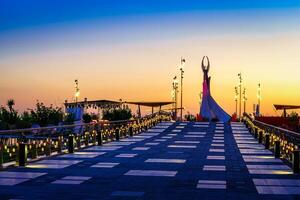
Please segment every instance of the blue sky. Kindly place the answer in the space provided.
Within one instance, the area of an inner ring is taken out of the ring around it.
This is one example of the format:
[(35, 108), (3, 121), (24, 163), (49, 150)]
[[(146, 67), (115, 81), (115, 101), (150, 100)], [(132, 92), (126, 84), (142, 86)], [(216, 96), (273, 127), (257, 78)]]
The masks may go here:
[(96, 46), (111, 46), (122, 43), (133, 43), (170, 40), (199, 36), (213, 36), (222, 37), (227, 35), (232, 36), (269, 36), (288, 33), (299, 33), (300, 0), (200, 0), (196, 1), (188, 0), (183, 1), (175, 0), (77, 0), (0, 0), (0, 57), (5, 58), (16, 55), (35, 53), (42, 51), (55, 51), (64, 49), (85, 48), (91, 49)]
[[(185, 102), (188, 110), (195, 112), (199, 110), (198, 97), (202, 78), (200, 64), (202, 56), (206, 55), (210, 57), (213, 66), (211, 70), (215, 97), (226, 109), (230, 112), (234, 109), (233, 92), (238, 72), (246, 73), (245, 80), (249, 94), (249, 110), (256, 101), (256, 87), (259, 80), (264, 87), (264, 102), (266, 112), (272, 112), (272, 103), (297, 104), (300, 100), (300, 94), (295, 91), (299, 85), (300, 41), (300, 0), (201, 0), (197, 1), (161, 0), (97, 0), (68, 1), (64, 0), (0, 0), (0, 105), (9, 98), (15, 98), (20, 109), (31, 107), (37, 98), (47, 103), (62, 102), (66, 99), (72, 99), (73, 91), (73, 79), (78, 78), (81, 84), (82, 97), (93, 99), (99, 98), (137, 100), (170, 100), (170, 82), (178, 71), (176, 67), (181, 56), (187, 59)], [(283, 94), (279, 94), (272, 88), (282, 88)], [(294, 73), (284, 76), (289, 71)]]
[(30, 45), (32, 51), (36, 48), (53, 48), (51, 46), (74, 47), (74, 44), (82, 46), (98, 37), (102, 44), (107, 43), (112, 44), (118, 42), (135, 42), (141, 39), (157, 39), (176, 38), (180, 35), (190, 36), (190, 34), (199, 34), (199, 32), (212, 35), (222, 33), (222, 35), (231, 34), (247, 34), (257, 32), (261, 35), (268, 34), (275, 34), (279, 32), (293, 31), (299, 17), (300, 0), (201, 0), (197, 1), (161, 0), (151, 0), (147, 1), (139, 0), (71, 0), (0, 0), (0, 55), (12, 55), (21, 51), (27, 51), (26, 47)]
[(253, 9), (273, 9), (294, 8), (300, 6), (300, 0), (203, 0), (195, 1), (187, 0), (183, 1), (175, 0), (152, 0), (148, 1), (138, 0), (58, 0), (0, 0), (0, 31), (23, 28), (34, 26), (41, 26), (53, 23), (70, 22), (74, 21), (92, 19), (106, 18), (118, 16), (139, 15), (163, 13), (200, 11), (207, 10), (230, 10)]

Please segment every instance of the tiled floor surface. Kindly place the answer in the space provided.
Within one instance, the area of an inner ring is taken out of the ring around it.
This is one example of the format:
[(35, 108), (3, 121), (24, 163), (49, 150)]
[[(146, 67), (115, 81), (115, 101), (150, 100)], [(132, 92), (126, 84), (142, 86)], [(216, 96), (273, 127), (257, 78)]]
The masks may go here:
[(30, 164), (25, 168), (14, 168), (0, 172), (0, 199), (84, 199), (88, 200), (105, 199), (148, 199), (159, 200), (208, 199), (212, 200), (233, 199), (239, 200), (244, 199), (300, 199), (300, 176), (292, 173), (291, 169), (279, 159), (275, 159), (270, 151), (264, 149), (248, 132), (242, 124), (238, 123), (227, 124), (219, 123), (162, 123), (144, 133), (101, 146), (93, 146), (75, 153), (57, 156)]

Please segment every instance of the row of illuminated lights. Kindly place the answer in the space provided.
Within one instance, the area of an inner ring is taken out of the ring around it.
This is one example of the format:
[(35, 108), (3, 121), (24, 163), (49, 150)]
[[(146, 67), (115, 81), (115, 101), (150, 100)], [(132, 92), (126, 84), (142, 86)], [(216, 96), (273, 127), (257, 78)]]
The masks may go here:
[[(283, 152), (288, 155), (292, 155), (291, 154), (293, 151), (298, 149), (298, 146), (295, 144), (291, 142), (287, 142), (289, 141), (283, 139), (277, 135), (273, 133), (269, 133), (270, 135), (271, 144), (274, 145), (275, 141), (280, 141), (280, 145)], [(253, 124), (250, 120), (247, 121), (253, 129), (255, 126), (259, 130), (263, 131), (264, 135), (267, 133), (265, 130), (261, 129)]]
[[(50, 140), (46, 139), (48, 140), (42, 141), (38, 141), (37, 144), (36, 148), (40, 148), (43, 153), (45, 151), (44, 147), (45, 147), (51, 143), (51, 145), (54, 145), (54, 148), (58, 148), (59, 144), (59, 141), (53, 141), (49, 142)], [(18, 144), (17, 142), (15, 147), (13, 147), (9, 148), (6, 144), (4, 147), (4, 151), (5, 149), (6, 153), (8, 153), (10, 157), (12, 157), (12, 153), (15, 153), (17, 148), (18, 148)], [(77, 140), (77, 141), (83, 138), (85, 138), (89, 137), (90, 140), (93, 140), (94, 138), (90, 136), (95, 136), (96, 133), (89, 134), (87, 131), (86, 133), (80, 138), (78, 136), (74, 139)], [(105, 136), (110, 135), (116, 132), (114, 131), (116, 130), (105, 130), (104, 133)], [(36, 141), (35, 140), (28, 146), (29, 150), (35, 149), (33, 147), (36, 145)], [(64, 143), (63, 141), (64, 146), (67, 146), (68, 139), (66, 139)], [(125, 131), (126, 129), (124, 128), (122, 129), (119, 130)]]
[[(37, 146), (39, 148), (43, 146), (47, 146), (50, 142), (51, 141), (51, 145), (53, 145), (58, 146), (59, 140), (63, 140), (62, 136), (61, 135), (58, 141), (52, 141), (49, 138), (44, 141), (43, 140), (39, 141), (34, 140), (33, 139), (32, 144), (29, 145), (29, 149), (33, 148), (32, 147), (32, 145), (36, 145), (36, 143), (38, 143)], [(84, 132), (86, 133), (82, 135), (81, 134), (81, 138), (79, 138), (80, 136), (78, 136), (74, 139), (78, 140), (80, 139), (89, 137), (90, 140), (91, 138), (91, 141), (96, 134), (96, 131), (93, 131), (91, 135), (89, 132)], [(114, 133), (115, 133), (116, 130), (115, 129), (109, 130), (107, 129), (102, 131), (103, 134), (108, 135)], [(8, 146), (6, 145), (4, 145), (4, 150), (7, 150), (8, 154), (10, 150)], [(120, 131), (127, 131), (127, 128), (121, 126)], [(12, 151), (15, 152), (15, 148), (13, 146)], [(67, 141), (68, 143), (68, 139), (66, 139), (66, 141), (64, 144), (65, 144), (65, 146)], [(17, 142), (15, 146), (18, 147), (18, 143)]]
[[(39, 143), (38, 141), (37, 148), (41, 148), (42, 153), (43, 152), (45, 151), (44, 147), (46, 147), (50, 140), (48, 139), (47, 138), (45, 143), (45, 141), (41, 141)], [(17, 142), (16, 147), (12, 147), (10, 151), (10, 147), (9, 149), (7, 145), (4, 146), (4, 150), (8, 153), (11, 158), (12, 156), (11, 150), (14, 154), (16, 151), (17, 146), (18, 148), (18, 144)], [(109, 135), (110, 134), (115, 133), (115, 130), (110, 130), (106, 129), (104, 132), (105, 135)], [(54, 145), (54, 148), (58, 148), (59, 144), (59, 141), (51, 141), (51, 145)], [(83, 135), (82, 136), (86, 138), (87, 137), (92, 140), (94, 138), (90, 137), (89, 138), (90, 134), (87, 132)], [(36, 141), (34, 139), (33, 143), (28, 146), (29, 148), (29, 150), (31, 150), (33, 149), (33, 145), (35, 145)], [(126, 131), (127, 129), (126, 127), (122, 126), (121, 125), (120, 131)], [(138, 124), (133, 124), (133, 127), (136, 128), (142, 125), (147, 125), (142, 123), (143, 124), (136, 125)], [(68, 140), (68, 139), (63, 143), (66, 147)], [(92, 134), (92, 135), (96, 134), (94, 130)], [(76, 140), (79, 140), (79, 137), (76, 137)]]
[[(15, 152), (16, 154), (16, 149), (18, 148), (18, 144), (14, 147), (8, 147), (6, 144), (4, 147), (4, 151), (6, 151), (2, 153), (8, 153), (9, 157), (12, 157)], [(40, 144), (37, 145), (36, 149), (41, 149), (42, 152), (46, 151), (45, 150), (46, 145), (47, 147), (47, 143), (43, 141), (41, 141)], [(58, 141), (55, 142), (55, 146), (53, 141), (52, 140), (51, 144), (54, 145), (54, 148), (58, 148)], [(31, 144), (28, 146), (29, 150), (34, 150), (33, 146), (36, 146), (33, 144)], [(65, 143), (64, 143), (65, 145), (67, 144)]]
[(280, 145), (283, 152), (287, 155), (290, 155), (286, 157), (290, 157), (292, 152), (293, 152), (293, 151), (298, 149), (298, 146), (297, 145), (287, 141), (288, 140), (285, 140), (281, 138), (273, 133), (271, 133), (271, 137), (270, 137), (273, 144), (276, 141), (280, 141)]
[[(35, 147), (40, 148), (42, 148), (42, 151), (44, 151), (44, 148), (42, 147), (45, 147), (51, 143), (52, 144), (50, 145), (54, 145), (54, 148), (58, 148), (59, 144), (59, 141), (51, 141), (48, 139), (45, 140), (43, 141), (44, 140), (38, 141), (34, 140), (31, 142), (33, 143), (28, 146), (29, 150), (33, 149), (33, 146), (38, 145)], [(74, 139), (78, 140), (84, 138), (90, 137), (88, 138), (91, 140), (94, 138), (90, 136), (95, 136), (96, 132), (94, 130), (92, 134), (89, 134), (89, 132), (86, 132), (83, 136), (82, 134), (80, 139), (79, 136), (78, 136)], [(20, 144), (16, 143), (15, 147), (11, 147), (11, 148), (6, 145), (4, 145), (4, 151), (5, 149), (7, 153), (14, 152), (16, 152), (16, 147), (17, 149), (19, 145)], [(104, 133), (105, 135), (109, 135), (110, 134), (115, 133), (115, 130), (105, 130)], [(69, 139), (66, 139), (67, 140), (63, 143), (66, 147), (68, 140)], [(119, 130), (122, 131), (126, 131), (126, 128), (123, 128)], [(59, 139), (62, 140), (64, 139)]]

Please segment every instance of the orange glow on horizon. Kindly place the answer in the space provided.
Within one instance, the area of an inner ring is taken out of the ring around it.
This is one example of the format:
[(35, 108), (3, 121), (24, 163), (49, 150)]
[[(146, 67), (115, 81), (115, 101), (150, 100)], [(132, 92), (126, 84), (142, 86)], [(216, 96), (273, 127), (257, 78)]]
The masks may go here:
[[(248, 27), (244, 27), (240, 21), (236, 21), (231, 25), (231, 21), (236, 15), (226, 13), (231, 18), (223, 24), (217, 23), (218, 15), (212, 14), (215, 21), (207, 26), (205, 30), (196, 23), (191, 23), (185, 32), (175, 26), (170, 28), (161, 27), (158, 34), (154, 31), (149, 39), (144, 31), (157, 30), (158, 26), (154, 22), (148, 26), (139, 24), (135, 26), (131, 24), (125, 32), (133, 38), (119, 42), (120, 36), (115, 33), (116, 27), (112, 28), (113, 34), (107, 43), (104, 37), (109, 36), (97, 31), (91, 41), (80, 41), (77, 45), (62, 47), (61, 43), (62, 38), (55, 40), (51, 38), (43, 43), (40, 49), (30, 52), (30, 44), (27, 48), (29, 52), (0, 57), (1, 74), (0, 85), (0, 104), (4, 105), (9, 98), (15, 99), (17, 109), (21, 111), (32, 108), (37, 100), (49, 104), (61, 106), (67, 98), (69, 102), (74, 100), (74, 79), (78, 78), (80, 82), (80, 101), (87, 97), (88, 100), (105, 99), (129, 101), (171, 101), (172, 80), (175, 75), (179, 76), (180, 57), (186, 58), (184, 78), (184, 100), (183, 104), (186, 110), (194, 114), (199, 113), (199, 94), (202, 89), (202, 74), (200, 63), (203, 56), (209, 56), (211, 63), (211, 68), (209, 74), (211, 78), (211, 92), (216, 101), (231, 115), (235, 110), (235, 88), (238, 82), (237, 74), (241, 72), (243, 77), (243, 85), (247, 92), (247, 112), (253, 111), (253, 103), (257, 104), (257, 84), (261, 83), (262, 92), (261, 111), (264, 115), (278, 115), (282, 113), (274, 111), (273, 104), (283, 104), (300, 105), (299, 84), (300, 42), (299, 31), (291, 22), (288, 26), (295, 27), (290, 31), (280, 28), (276, 23), (272, 25), (274, 32), (267, 32), (267, 27), (261, 33), (252, 31), (253, 26), (258, 29), (274, 22), (261, 14), (262, 21), (257, 28), (251, 20)], [(66, 35), (73, 33), (75, 29), (71, 29)], [(170, 34), (177, 31), (181, 33), (177, 35)], [(141, 25), (144, 32), (138, 32)], [(237, 33), (238, 26), (242, 29)], [(164, 25), (168, 24), (166, 19)]]

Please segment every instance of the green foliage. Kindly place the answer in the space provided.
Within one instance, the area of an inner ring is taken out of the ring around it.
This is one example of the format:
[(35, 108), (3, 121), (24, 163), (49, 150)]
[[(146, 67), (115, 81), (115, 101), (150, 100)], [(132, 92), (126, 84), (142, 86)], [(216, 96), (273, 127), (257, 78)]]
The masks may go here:
[(10, 111), (12, 112), (13, 110), (13, 106), (15, 105), (15, 101), (13, 99), (9, 99), (7, 102), (7, 105)]
[(84, 114), (83, 114), (82, 118), (84, 123), (90, 123), (92, 120), (92, 116), (90, 114), (86, 113)]
[(25, 121), (27, 120), (20, 119), (15, 125), (17, 129), (31, 128), (32, 124), (30, 121)]
[(42, 103), (37, 102), (36, 107), (33, 111), (32, 109), (30, 114), (32, 119), (33, 124), (34, 123), (36, 123), (43, 127), (44, 126), (46, 126), (50, 124), (56, 125), (60, 122), (63, 121), (64, 115), (64, 114), (61, 108), (55, 107), (57, 108), (52, 107), (52, 105), (51, 105), (48, 107), (46, 106)]
[(293, 112), (295, 111), (291, 112), (289, 116), (289, 120), (292, 122), (298, 122), (298, 117), (299, 117), (297, 112)]
[(193, 115), (189, 113), (188, 113), (184, 116), (187, 121), (196, 121), (196, 117)]
[[(69, 113), (65, 116), (61, 108), (51, 106), (53, 105), (47, 106), (42, 103), (37, 102), (36, 107), (30, 111), (26, 111), (20, 114), (14, 109), (15, 102), (12, 98), (7, 101), (6, 107), (2, 106), (0, 108), (0, 130), (16, 129), (29, 128), (34, 124), (38, 124), (43, 127), (49, 125), (57, 125), (63, 121), (67, 124), (73, 124), (75, 117), (73, 113)], [(93, 119), (98, 119), (97, 115), (88, 116), (85, 120), (89, 122)]]
[(92, 113), (91, 116), (92, 120), (99, 120), (99, 116), (94, 113)]
[(131, 118), (132, 116), (132, 112), (127, 105), (126, 107), (113, 109), (105, 110), (103, 112), (103, 119), (106, 120), (112, 121), (123, 120), (127, 120)]
[(0, 116), (1, 121), (3, 121), (9, 124), (15, 124), (19, 119), (19, 117), (17, 111), (12, 108), (8, 110), (4, 107), (2, 105), (0, 112), (1, 118)]
[(18, 112), (12, 107), (16, 104), (15, 103), (13, 99), (11, 99), (7, 101), (7, 105), (8, 109), (3, 106), (1, 106), (0, 111), (0, 129), (4, 130), (5, 129), (11, 129), (16, 128), (16, 125), (17, 123), (20, 119), (18, 115)]
[(90, 113), (85, 113), (84, 115), (83, 113), (82, 119), (84, 123), (89, 123), (93, 121), (93, 120), (97, 120), (95, 121), (99, 120), (99, 116), (93, 113), (89, 114)]
[(75, 115), (72, 113), (67, 113), (64, 118), (64, 124), (73, 124), (75, 120)]
[(33, 119), (31, 115), (32, 114), (27, 111), (24, 111), (21, 116), (21, 119), (28, 122), (33, 123)]
[(6, 130), (10, 129), (10, 127), (8, 123), (4, 121), (0, 120), (0, 130)]

